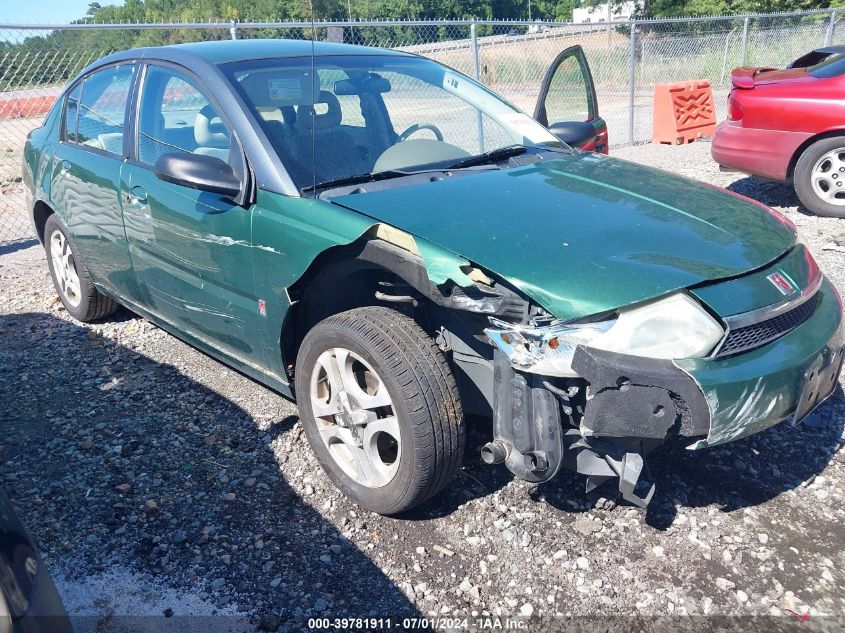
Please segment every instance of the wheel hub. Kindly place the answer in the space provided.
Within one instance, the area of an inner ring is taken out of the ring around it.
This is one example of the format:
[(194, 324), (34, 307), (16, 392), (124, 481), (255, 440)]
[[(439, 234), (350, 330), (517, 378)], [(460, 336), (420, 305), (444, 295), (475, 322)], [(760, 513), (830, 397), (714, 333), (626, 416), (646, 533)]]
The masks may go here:
[(62, 296), (69, 304), (75, 307), (81, 303), (81, 287), (72, 251), (65, 235), (58, 229), (53, 231), (50, 240), (50, 252), (53, 271)]
[(332, 348), (322, 353), (315, 364), (311, 377), (310, 401), (320, 437), (333, 460), (344, 472), (358, 483), (371, 488), (382, 487), (391, 481), (398, 469), (401, 448), (399, 426), (392, 399), (384, 383), (372, 367), (360, 355), (343, 348)]
[(839, 206), (845, 206), (845, 190), (843, 190), (843, 177), (845, 177), (845, 147), (834, 149), (824, 154), (815, 164), (811, 172), (811, 184), (814, 194), (828, 204)]

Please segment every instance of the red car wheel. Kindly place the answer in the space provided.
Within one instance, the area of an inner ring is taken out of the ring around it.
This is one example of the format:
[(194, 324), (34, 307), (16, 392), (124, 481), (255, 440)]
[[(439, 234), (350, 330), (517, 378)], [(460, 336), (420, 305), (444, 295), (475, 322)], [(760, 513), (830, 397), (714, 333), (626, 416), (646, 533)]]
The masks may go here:
[(845, 218), (845, 136), (838, 136), (820, 140), (807, 148), (798, 160), (794, 172), (794, 184), (797, 195), (806, 208), (817, 215)]

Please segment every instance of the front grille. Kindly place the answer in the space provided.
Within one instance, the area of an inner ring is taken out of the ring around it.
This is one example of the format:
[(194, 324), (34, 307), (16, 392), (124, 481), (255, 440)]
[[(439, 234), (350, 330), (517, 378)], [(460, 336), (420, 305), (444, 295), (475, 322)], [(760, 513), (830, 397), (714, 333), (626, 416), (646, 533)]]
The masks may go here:
[(810, 299), (790, 310), (773, 318), (729, 331), (727, 337), (722, 346), (715, 355), (717, 359), (761, 346), (789, 332), (803, 323), (813, 314), (818, 300), (818, 292), (810, 298)]

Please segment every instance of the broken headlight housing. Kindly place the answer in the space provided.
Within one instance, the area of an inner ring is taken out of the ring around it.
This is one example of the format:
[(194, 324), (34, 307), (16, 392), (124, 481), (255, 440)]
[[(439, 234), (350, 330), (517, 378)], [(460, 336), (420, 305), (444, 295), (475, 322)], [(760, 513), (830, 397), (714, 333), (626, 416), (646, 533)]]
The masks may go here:
[(577, 376), (571, 365), (577, 344), (619, 353), (659, 359), (693, 358), (706, 356), (724, 336), (724, 328), (701, 305), (685, 293), (675, 293), (664, 298), (628, 308), (620, 309), (613, 317), (591, 322), (567, 322), (556, 320), (530, 325), (513, 324), (490, 317), (492, 327), (485, 329), (485, 333), (497, 348), (506, 354), (515, 368), (529, 372), (552, 376), (571, 377)]

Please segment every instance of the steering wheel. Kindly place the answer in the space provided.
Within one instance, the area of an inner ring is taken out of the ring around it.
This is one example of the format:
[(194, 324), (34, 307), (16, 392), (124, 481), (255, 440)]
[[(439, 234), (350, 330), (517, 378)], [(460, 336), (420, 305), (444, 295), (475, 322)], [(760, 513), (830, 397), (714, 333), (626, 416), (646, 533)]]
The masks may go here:
[(413, 124), (398, 136), (398, 142), (402, 142), (406, 140), (415, 133), (421, 130), (430, 130), (435, 136), (437, 140), (442, 142), (444, 140), (442, 132), (434, 124), (428, 123), (421, 123), (417, 124)]

